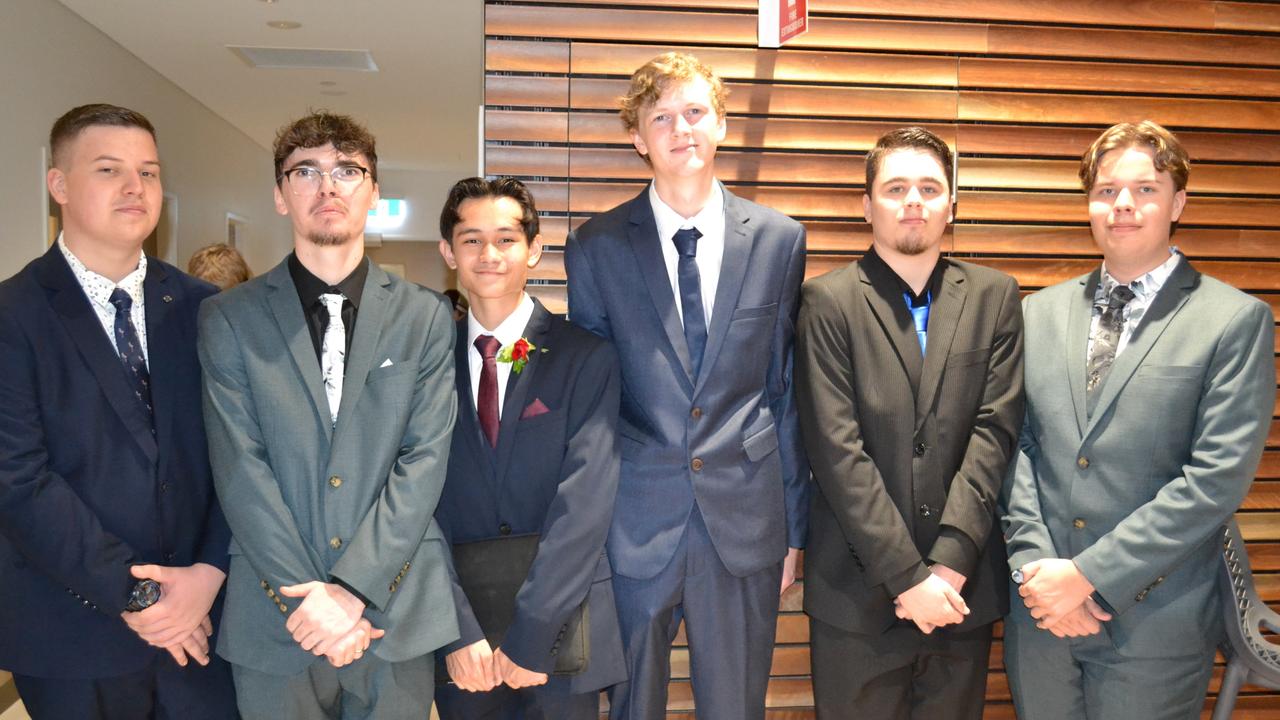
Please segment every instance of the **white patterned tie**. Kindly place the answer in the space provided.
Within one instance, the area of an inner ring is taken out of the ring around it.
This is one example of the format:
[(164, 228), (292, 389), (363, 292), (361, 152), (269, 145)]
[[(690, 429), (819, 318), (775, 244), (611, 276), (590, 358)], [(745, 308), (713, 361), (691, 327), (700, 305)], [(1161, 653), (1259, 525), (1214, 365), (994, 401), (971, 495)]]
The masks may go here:
[(321, 363), (324, 385), (331, 416), (331, 421), (335, 426), (342, 395), (345, 360), (346, 333), (341, 313), (344, 296), (336, 293), (320, 294), (321, 301), (325, 304), (329, 317), (329, 322), (322, 340)]

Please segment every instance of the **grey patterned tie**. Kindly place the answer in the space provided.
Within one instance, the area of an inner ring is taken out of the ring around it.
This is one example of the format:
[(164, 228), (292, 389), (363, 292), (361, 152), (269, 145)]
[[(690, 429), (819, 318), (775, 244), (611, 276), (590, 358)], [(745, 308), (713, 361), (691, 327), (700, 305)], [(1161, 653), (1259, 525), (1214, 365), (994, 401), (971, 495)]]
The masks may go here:
[(344, 296), (336, 293), (327, 293), (319, 296), (328, 311), (329, 321), (322, 339), (321, 362), (323, 381), (331, 416), (331, 421), (335, 426), (342, 395), (345, 364), (345, 328), (341, 313)]
[(1091, 346), (1087, 365), (1086, 390), (1090, 400), (1103, 385), (1116, 357), (1118, 347), (1124, 325), (1124, 309), (1135, 296), (1134, 292), (1126, 285), (1117, 285), (1111, 291), (1099, 321), (1096, 335)]

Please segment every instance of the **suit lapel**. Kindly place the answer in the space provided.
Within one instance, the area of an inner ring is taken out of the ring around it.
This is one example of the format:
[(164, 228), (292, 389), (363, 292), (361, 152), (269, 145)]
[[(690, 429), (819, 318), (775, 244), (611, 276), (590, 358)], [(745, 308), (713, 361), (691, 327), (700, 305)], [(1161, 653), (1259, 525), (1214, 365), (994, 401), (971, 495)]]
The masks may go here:
[(110, 405), (151, 462), (156, 462), (158, 457), (156, 438), (151, 434), (150, 422), (129, 385), (120, 360), (88, 300), (56, 243), (41, 260), (42, 264), (38, 274), (41, 284), (50, 290), (50, 302), (89, 369), (101, 387)]
[(471, 456), (479, 459), (479, 463), (491, 485), (496, 482), (496, 466), (494, 452), (483, 435), (478, 420), (478, 413), (472, 393), (470, 370), (468, 334), (468, 320), (464, 318), (457, 323), (455, 354), (456, 382), (459, 410), (456, 421), (455, 433), (469, 445)]
[(364, 258), (369, 265), (356, 318), (354, 332), (345, 361), (342, 396), (335, 435), (343, 432), (353, 422), (354, 410), (364, 389), (367, 377), (375, 361), (381, 362), (376, 355), (385, 318), (391, 280), (389, 275), (377, 265)]
[[(724, 343), (741, 291), (753, 248), (754, 230), (750, 224), (746, 206), (721, 185), (724, 201), (725, 223), (723, 259), (713, 308), (713, 312), (708, 338), (695, 387), (700, 387), (710, 375), (714, 362)], [(681, 332), (683, 341), (683, 326)]]
[(1183, 257), (1180, 261), (1145, 313), (1123, 351), (1117, 358), (1103, 385), (1085, 434), (1090, 434), (1150, 351), (1155, 343), (1187, 301), (1200, 275)]
[(675, 299), (666, 269), (654, 216), (648, 198), (647, 188), (631, 201), (629, 235), (630, 245), (636, 260), (636, 264), (644, 281), (668, 342), (664, 349), (670, 361), (675, 365), (687, 393), (693, 393), (692, 365), (685, 340), (683, 327), (675, 305)]
[[(497, 475), (499, 483), (506, 482), (517, 426), (539, 366), (541, 351), (534, 350), (520, 374), (511, 371), (505, 391), (499, 431), (499, 437), (497, 449)], [(552, 315), (535, 299), (534, 310), (523, 336), (539, 349), (543, 349)], [(555, 349), (546, 348), (549, 352)]]
[(1093, 295), (1100, 280), (1100, 268), (1080, 280), (1081, 290), (1072, 296), (1068, 310), (1066, 360), (1067, 384), (1069, 388), (1075, 412), (1078, 430), (1083, 438), (1088, 422), (1086, 383), (1088, 341), (1092, 316)]
[(158, 262), (149, 262), (143, 287), (147, 330), (149, 363), (148, 367), (151, 384), (152, 402), (157, 444), (167, 447), (171, 437), (173, 421), (177, 408), (173, 407), (172, 392), (176, 386), (175, 372), (177, 368), (177, 360), (171, 357), (181, 347), (182, 335), (174, 325), (172, 307), (175, 300), (176, 289), (170, 279), (169, 274)]
[[(964, 286), (964, 274), (959, 268), (943, 259), (938, 261), (947, 263), (939, 290), (939, 297), (933, 299), (930, 307), (927, 331), (926, 353), (923, 359), (923, 368), (916, 400), (917, 431), (923, 425), (933, 402), (950, 354), (959, 320), (963, 313), (967, 292)], [(914, 320), (911, 326), (914, 332)]]
[(272, 269), (267, 276), (268, 294), (268, 303), (278, 327), (289, 350), (296, 368), (311, 400), (313, 407), (328, 440), (332, 440), (332, 426), (320, 368), (296, 287), (289, 273), (287, 259)]
[(913, 319), (902, 296), (902, 292), (891, 271), (878, 256), (867, 255), (858, 264), (862, 281), (866, 285), (864, 294), (873, 313), (879, 321), (885, 333), (890, 339), (897, 355), (909, 379), (913, 394), (918, 397), (922, 371), (923, 361)]

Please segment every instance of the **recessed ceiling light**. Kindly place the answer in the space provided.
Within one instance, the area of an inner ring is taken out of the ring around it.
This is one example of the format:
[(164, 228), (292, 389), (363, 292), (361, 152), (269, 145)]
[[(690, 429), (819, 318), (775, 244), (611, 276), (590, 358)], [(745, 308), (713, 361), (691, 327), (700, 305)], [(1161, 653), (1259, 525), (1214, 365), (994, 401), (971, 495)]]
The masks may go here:
[(324, 87), (330, 87), (338, 85), (336, 81), (328, 80), (320, 81), (319, 84)]
[(274, 29), (283, 30), (291, 30), (301, 28), (301, 23), (292, 21), (267, 21), (267, 26)]

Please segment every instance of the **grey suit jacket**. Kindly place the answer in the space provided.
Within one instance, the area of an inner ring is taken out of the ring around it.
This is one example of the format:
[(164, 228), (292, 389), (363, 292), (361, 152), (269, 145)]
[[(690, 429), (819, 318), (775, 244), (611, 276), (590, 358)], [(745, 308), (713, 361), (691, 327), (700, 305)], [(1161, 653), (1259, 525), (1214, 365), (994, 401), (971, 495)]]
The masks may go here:
[(1006, 557), (996, 520), (1000, 488), (1015, 447), (1022, 414), (1022, 322), (1016, 282), (1011, 277), (984, 267), (943, 259), (942, 283), (931, 305), (926, 352), (922, 357), (914, 324), (893, 271), (874, 253), (863, 260), (805, 283), (797, 335), (797, 393), (802, 433), (818, 488), (813, 497), (805, 562), (805, 611), (830, 625), (865, 634), (880, 634), (895, 624), (894, 597), (928, 577), (927, 562), (942, 563), (967, 577), (962, 593), (972, 613), (957, 627), (963, 631), (989, 624), (1006, 613), (1008, 607)]
[[(1211, 651), (1221, 632), (1217, 592), (1218, 529), (1240, 505), (1255, 474), (1270, 424), (1275, 395), (1274, 321), (1267, 305), (1195, 270), (1184, 258), (1160, 291), (1106, 379), (1091, 416), (1086, 409), (1085, 371), (1092, 300), (1101, 271), (1046, 289), (1025, 299), (1027, 412), (1019, 452), (1011, 470), (1004, 522), (1011, 568), (1042, 558), (1072, 558), (1115, 615), (1105, 628), (1121, 654), (1137, 657), (1161, 657)], [(1033, 623), (1022, 603), (1015, 601), (1010, 620)]]
[(453, 356), (454, 330), (449, 304), (441, 296), (370, 266), (349, 352), (337, 425), (332, 429), (320, 368), (286, 261), (267, 274), (209, 299), (200, 310), (199, 350), (205, 378), (205, 413), (215, 485), (234, 536), (219, 654), (232, 662), (279, 675), (295, 674), (317, 659), (294, 643), (284, 624), (301, 600), (279, 596), (280, 586), (339, 578), (371, 602), (364, 616), (387, 634), (373, 645), (373, 653), (392, 663), (417, 657), (458, 638), (442, 534), (432, 518), (444, 481), (456, 405)]

